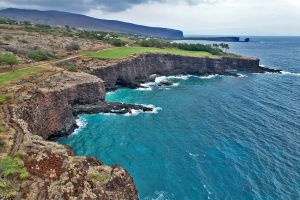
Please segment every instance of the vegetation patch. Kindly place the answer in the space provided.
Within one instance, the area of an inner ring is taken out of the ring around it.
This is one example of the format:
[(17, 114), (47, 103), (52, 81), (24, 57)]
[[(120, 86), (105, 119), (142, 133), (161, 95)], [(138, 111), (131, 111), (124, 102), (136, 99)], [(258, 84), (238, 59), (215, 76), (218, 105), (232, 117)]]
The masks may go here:
[[(0, 105), (2, 105), (11, 99), (12, 95), (11, 97), (11, 94), (4, 94), (0, 95)], [(1, 129), (0, 131), (1, 133)]]
[(91, 173), (87, 175), (87, 178), (91, 180), (94, 180), (99, 182), (103, 182), (107, 181), (110, 177), (110, 174), (107, 172), (103, 172), (105, 171), (98, 173)]
[[(28, 77), (30, 75), (42, 72), (43, 71), (45, 71), (45, 69), (37, 66), (35, 66), (31, 67), (25, 68), (11, 72), (7, 72), (7, 73), (0, 74), (0, 86), (11, 82), (14, 81), (22, 79)], [(4, 98), (8, 98), (6, 97), (1, 97)]]
[(11, 69), (15, 64), (16, 66), (19, 62), (15, 56), (11, 54), (5, 53), (6, 54), (1, 54), (0, 57), (0, 63), (6, 64), (11, 66)]
[(68, 67), (68, 71), (73, 72), (78, 72), (79, 70), (77, 66), (73, 64), (69, 64)]
[(10, 157), (11, 156), (6, 156), (1, 158), (0, 159), (0, 197), (4, 197), (8, 198), (16, 195), (19, 183), (23, 181), (29, 174), (25, 167), (24, 168), (24, 164), (21, 159)]
[(7, 178), (11, 176), (19, 176), (17, 177), (21, 180), (24, 180), (29, 174), (25, 167), (24, 168), (24, 163), (20, 160), (19, 159), (8, 156), (6, 156), (1, 158), (0, 159), (0, 174), (1, 178)]
[(15, 184), (12, 180), (4, 179), (0, 179), (0, 197), (2, 197), (9, 198), (15, 196), (17, 193), (17, 188)]
[(166, 53), (170, 54), (187, 56), (200, 57), (214, 57), (212, 58), (218, 57), (211, 54), (211, 53), (200, 51), (189, 51), (177, 49), (164, 49), (160, 48), (144, 47), (117, 47), (115, 48), (111, 48), (100, 51), (94, 52), (96, 51), (86, 51), (82, 53), (82, 55), (88, 57), (92, 58), (111, 59), (120, 59), (129, 57), (133, 55), (145, 53)]
[(76, 43), (71, 43), (67, 45), (65, 46), (67, 47), (65, 47), (67, 51), (75, 51), (80, 49), (80, 46)]
[(51, 57), (49, 53), (37, 50), (33, 51), (28, 54), (28, 58), (32, 59), (30, 60), (39, 61), (43, 61), (47, 60)]

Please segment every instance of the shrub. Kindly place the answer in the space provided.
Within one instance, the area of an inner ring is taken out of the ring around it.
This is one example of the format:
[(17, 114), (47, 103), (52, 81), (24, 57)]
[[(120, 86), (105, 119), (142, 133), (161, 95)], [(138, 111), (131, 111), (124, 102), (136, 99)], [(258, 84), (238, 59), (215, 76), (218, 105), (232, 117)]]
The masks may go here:
[(125, 46), (126, 43), (123, 41), (119, 39), (110, 39), (109, 42), (111, 45), (119, 47), (124, 46)]
[(105, 172), (101, 172), (99, 173), (91, 173), (87, 175), (87, 178), (91, 180), (95, 180), (99, 182), (104, 182), (109, 179), (109, 174)]
[(11, 22), (12, 20), (8, 18), (0, 18), (0, 24), (6, 24)]
[(13, 36), (9, 35), (5, 35), (3, 38), (8, 41), (9, 40), (13, 39)]
[(67, 45), (66, 44), (66, 48), (65, 46), (66, 50), (71, 51), (79, 50), (80, 48), (80, 46), (76, 43), (71, 43)]
[(5, 53), (7, 54), (1, 54), (0, 57), (0, 62), (6, 64), (10, 65), (12, 69), (13, 66), (18, 64), (19, 62), (15, 56), (11, 54)]
[(20, 160), (19, 159), (8, 156), (7, 156), (0, 158), (0, 176), (6, 178), (6, 177), (18, 175), (18, 176), (20, 179), (21, 180), (25, 179), (29, 174), (24, 166), (23, 162)]
[(37, 50), (33, 51), (28, 54), (28, 58), (30, 58), (32, 60), (37, 61), (41, 61), (48, 60), (50, 56), (49, 53)]
[(68, 71), (73, 72), (78, 72), (79, 71), (77, 67), (78, 66), (76, 66), (72, 64), (68, 65)]

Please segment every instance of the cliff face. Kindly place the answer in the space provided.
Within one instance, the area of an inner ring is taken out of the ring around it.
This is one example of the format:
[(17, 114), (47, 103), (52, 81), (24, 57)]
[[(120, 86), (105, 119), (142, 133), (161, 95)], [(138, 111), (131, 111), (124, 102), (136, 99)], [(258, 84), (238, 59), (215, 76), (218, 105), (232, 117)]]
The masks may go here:
[[(22, 87), (17, 87), (17, 95), (20, 102), (13, 106), (4, 106), (12, 108), (3, 109), (7, 125), (15, 125), (12, 147), (8, 155), (15, 155), (17, 151), (22, 152), (22, 160), (30, 175), (22, 182), (16, 184), (17, 191), (15, 199), (127, 199), (134, 200), (139, 198), (132, 178), (121, 166), (106, 166), (93, 158), (85, 157), (76, 157), (69, 147), (43, 140), (51, 136), (55, 136), (72, 131), (75, 126), (75, 114), (79, 113), (108, 112), (112, 109), (120, 113), (135, 107), (131, 105), (118, 104), (114, 103), (110, 104), (104, 102), (105, 88), (112, 89), (119, 85), (129, 86), (152, 80), (153, 74), (164, 75), (190, 74), (197, 75), (222, 74), (233, 74), (234, 70), (250, 72), (278, 72), (278, 71), (260, 67), (258, 59), (238, 58), (205, 58), (189, 57), (165, 54), (144, 54), (124, 60), (111, 62), (95, 59), (75, 60), (77, 66), (88, 73), (74, 73), (58, 70), (49, 76), (41, 77), (33, 88), (23, 91)], [(136, 109), (143, 109), (141, 106)]]
[(86, 74), (74, 74), (66, 73), (64, 76), (58, 75), (51, 77), (51, 79), (46, 83), (54, 85), (48, 85), (45, 87), (39, 88), (25, 103), (21, 105), (18, 111), (20, 118), (25, 119), (28, 124), (30, 131), (46, 139), (50, 136), (54, 136), (60, 133), (66, 133), (73, 130), (75, 127), (75, 118), (72, 112), (72, 107), (76, 105), (85, 104), (93, 104), (104, 100), (105, 90), (103, 83), (99, 78)]
[(107, 89), (114, 89), (118, 85), (128, 86), (138, 84), (138, 83), (150, 81), (152, 74), (165, 75), (174, 75), (185, 74), (198, 75), (221, 74), (236, 75), (232, 72), (236, 71), (255, 72), (260, 73), (270, 70), (259, 66), (259, 60), (250, 58), (234, 58), (224, 57), (218, 58), (196, 57), (190, 57), (167, 54), (156, 54), (151, 53), (149, 54), (144, 54), (112, 64), (103, 66), (97, 64), (97, 60), (94, 65), (90, 63), (89, 73), (94, 74), (104, 80)]
[(10, 111), (5, 114), (8, 123), (16, 125), (21, 130), (14, 130), (13, 145), (8, 155), (13, 156), (18, 153), (29, 175), (22, 181), (18, 179), (13, 180), (16, 192), (11, 199), (34, 199), (38, 200), (55, 199), (114, 199), (137, 200), (138, 196), (136, 188), (132, 178), (127, 171), (117, 165), (111, 167), (103, 164), (94, 158), (88, 157), (76, 157), (70, 147), (44, 140), (50, 136), (69, 131), (74, 127), (75, 122), (75, 118), (73, 114), (73, 107), (79, 106), (92, 105), (96, 106), (104, 100), (105, 90), (102, 80), (92, 75), (84, 73), (72, 73), (60, 70), (54, 74), (39, 83), (29, 90), (23, 91), (21, 89), (18, 97), (20, 102), (15, 105), (6, 105)]

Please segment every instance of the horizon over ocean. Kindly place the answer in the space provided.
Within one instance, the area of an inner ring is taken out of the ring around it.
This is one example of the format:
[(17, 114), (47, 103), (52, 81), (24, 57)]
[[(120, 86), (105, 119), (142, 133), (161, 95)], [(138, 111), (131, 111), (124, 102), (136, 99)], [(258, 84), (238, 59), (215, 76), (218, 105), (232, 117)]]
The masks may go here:
[[(300, 199), (300, 37), (250, 37), (254, 42), (244, 43), (230, 43), (230, 52), (248, 56), (259, 57), (263, 66), (284, 70), (282, 74), (252, 74), (240, 72), (238, 77), (219, 76), (219, 75), (205, 77), (181, 76), (159, 77), (156, 82), (143, 84), (147, 88), (132, 89), (124, 88), (106, 94), (107, 101), (135, 103), (151, 105), (156, 108), (154, 113), (143, 113), (135, 112), (131, 115), (112, 115), (104, 114), (80, 115), (77, 121), (80, 126), (72, 135), (56, 139), (63, 144), (69, 144), (74, 150), (77, 155), (95, 156), (106, 164), (111, 165), (116, 163), (121, 165), (132, 175), (137, 187), (140, 199), (145, 200), (200, 200), (204, 199), (219, 200), (223, 199), (262, 200), (289, 200)], [(173, 82), (172, 86), (164, 87), (157, 84), (164, 79)], [(189, 41), (193, 43), (203, 41)]]

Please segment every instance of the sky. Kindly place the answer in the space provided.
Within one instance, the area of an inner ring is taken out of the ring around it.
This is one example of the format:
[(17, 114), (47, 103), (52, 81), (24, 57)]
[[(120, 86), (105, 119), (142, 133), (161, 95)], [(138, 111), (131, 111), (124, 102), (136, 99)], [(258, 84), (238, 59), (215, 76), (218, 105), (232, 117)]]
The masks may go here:
[(71, 12), (83, 14), (93, 17), (104, 19), (111, 19), (151, 26), (171, 28), (182, 30), (185, 35), (247, 35), (251, 36), (258, 35), (278, 36), (285, 35), (291, 35), (300, 36), (300, 0), (53, 0), (49, 1), (37, 0), (0, 0), (0, 8), (9, 8), (7, 7), (47, 10), (55, 10)]

